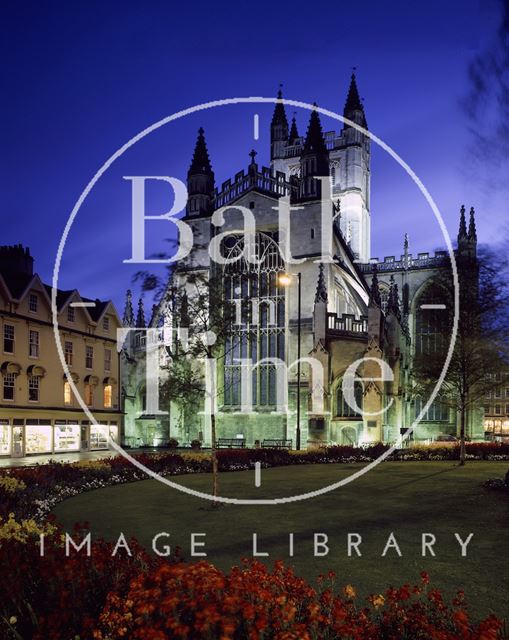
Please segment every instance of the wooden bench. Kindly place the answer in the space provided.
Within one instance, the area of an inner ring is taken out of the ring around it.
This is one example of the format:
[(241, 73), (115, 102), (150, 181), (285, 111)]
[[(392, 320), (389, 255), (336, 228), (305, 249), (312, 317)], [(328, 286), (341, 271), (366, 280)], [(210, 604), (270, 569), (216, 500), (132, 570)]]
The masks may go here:
[(289, 450), (292, 449), (292, 440), (282, 439), (264, 439), (262, 442), (262, 448), (285, 449)]
[(216, 443), (216, 448), (220, 449), (227, 448), (245, 448), (245, 444), (246, 442), (244, 438), (219, 438)]

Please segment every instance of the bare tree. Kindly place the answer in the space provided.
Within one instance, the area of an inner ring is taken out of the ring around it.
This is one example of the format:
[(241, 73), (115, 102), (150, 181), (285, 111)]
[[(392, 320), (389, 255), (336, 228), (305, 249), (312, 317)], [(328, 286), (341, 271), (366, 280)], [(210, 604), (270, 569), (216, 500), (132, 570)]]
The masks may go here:
[[(500, 381), (509, 369), (509, 296), (506, 258), (483, 246), (477, 256), (457, 256), (459, 282), (460, 306), (457, 321), (457, 336), (452, 358), (441, 391), (447, 402), (460, 416), (460, 465), (465, 464), (465, 447), (467, 416), (472, 409), (480, 404), (488, 392), (500, 386)], [(444, 291), (451, 302), (444, 311), (439, 311), (443, 338), (432, 352), (425, 350), (415, 355), (413, 365), (416, 393), (429, 393), (434, 387), (443, 367), (453, 321), (452, 303), (454, 290), (451, 268), (446, 268), (435, 276), (434, 285)]]

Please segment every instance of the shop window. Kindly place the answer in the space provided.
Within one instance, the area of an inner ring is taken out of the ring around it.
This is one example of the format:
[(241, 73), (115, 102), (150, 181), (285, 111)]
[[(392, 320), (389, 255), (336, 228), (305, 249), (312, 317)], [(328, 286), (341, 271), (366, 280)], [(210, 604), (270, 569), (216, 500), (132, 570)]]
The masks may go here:
[(93, 387), (94, 386), (89, 383), (85, 383), (85, 402), (88, 406), (92, 406), (93, 404)]
[(73, 343), (70, 341), (65, 341), (64, 347), (64, 351), (65, 361), (68, 366), (72, 366), (73, 362)]
[(37, 294), (31, 293), (29, 296), (29, 311), (35, 313), (36, 313), (38, 309), (38, 298)]
[(15, 337), (15, 330), (14, 326), (9, 324), (4, 324), (3, 341), (3, 352), (12, 354), (14, 353)]
[(40, 396), (40, 377), (32, 375), (28, 377), (28, 398), (30, 402), (39, 402)]
[(10, 454), (11, 450), (11, 439), (10, 441), (11, 429), (8, 420), (0, 420), (0, 455), (6, 455)]
[(68, 322), (74, 323), (75, 321), (75, 308), (69, 305), (67, 309), (67, 318)]
[(71, 387), (68, 381), (64, 381), (64, 404), (67, 405), (72, 405), (72, 392)]
[(98, 425), (92, 424), (90, 427), (90, 450), (107, 449), (108, 447), (108, 426), (104, 425)]
[(93, 367), (93, 347), (88, 345), (86, 347), (86, 352), (85, 365), (87, 369), (92, 369)]
[(52, 433), (53, 429), (51, 425), (26, 425), (25, 429), (26, 439), (26, 454), (35, 453), (48, 453), (52, 451)]
[(3, 376), (3, 400), (14, 400), (15, 396), (14, 388), (15, 386), (15, 381), (16, 377), (14, 373), (5, 373)]
[(72, 425), (56, 424), (54, 428), (54, 451), (79, 451), (80, 447), (80, 426), (76, 424)]
[(104, 387), (103, 396), (103, 404), (105, 408), (111, 408), (112, 406), (112, 385), (107, 383)]
[(108, 372), (112, 371), (111, 370), (111, 363), (112, 353), (110, 349), (105, 349), (104, 354), (104, 370)]
[(39, 358), (39, 332), (34, 330), (29, 330), (29, 356), (32, 358)]

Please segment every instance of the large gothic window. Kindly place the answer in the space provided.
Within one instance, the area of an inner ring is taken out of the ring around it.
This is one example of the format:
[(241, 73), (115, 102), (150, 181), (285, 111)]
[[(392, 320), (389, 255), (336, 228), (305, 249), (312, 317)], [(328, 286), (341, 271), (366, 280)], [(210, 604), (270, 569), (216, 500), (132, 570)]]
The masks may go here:
[[(335, 413), (336, 417), (361, 417), (361, 415), (354, 410), (348, 403), (345, 398), (343, 393), (342, 384), (340, 383), (336, 391)], [(354, 391), (355, 403), (361, 410), (363, 406), (363, 387), (361, 381), (354, 381)]]
[(442, 305), (446, 303), (447, 294), (444, 288), (434, 284), (430, 284), (419, 297), (416, 303), (415, 312), (415, 351), (417, 355), (441, 353), (446, 349), (449, 334), (448, 319), (448, 314), (446, 309), (434, 308), (428, 308)]
[(253, 253), (259, 264), (248, 263), (242, 255), (245, 244), (244, 238), (230, 237), (225, 244), (225, 256), (230, 259), (236, 256), (242, 256), (235, 262), (225, 265), (224, 274), (224, 288), (225, 300), (233, 304), (240, 312), (240, 323), (234, 325), (225, 345), (224, 388), (224, 405), (237, 406), (241, 404), (241, 360), (250, 360), (254, 368), (252, 372), (252, 403), (254, 407), (276, 406), (277, 402), (276, 365), (271, 363), (264, 363), (254, 367), (258, 363), (267, 358), (276, 358), (285, 363), (285, 289), (278, 284), (278, 274), (284, 271), (284, 264), (276, 242), (269, 234), (257, 233), (254, 242)]
[[(449, 410), (445, 396), (437, 396), (422, 419), (423, 421), (442, 422), (448, 422), (449, 418)], [(422, 410), (423, 406), (423, 402), (422, 397), (419, 395), (414, 398), (415, 410), (415, 418), (417, 418)]]

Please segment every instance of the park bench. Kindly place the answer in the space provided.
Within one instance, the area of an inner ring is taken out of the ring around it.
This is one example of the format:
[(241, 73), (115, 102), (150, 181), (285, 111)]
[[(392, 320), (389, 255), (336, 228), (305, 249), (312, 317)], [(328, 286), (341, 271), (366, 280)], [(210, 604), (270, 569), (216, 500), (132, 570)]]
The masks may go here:
[(216, 445), (218, 449), (227, 448), (245, 448), (245, 442), (246, 442), (244, 438), (219, 438)]
[(292, 447), (292, 439), (264, 439), (262, 442), (262, 448), (285, 449), (290, 450)]

